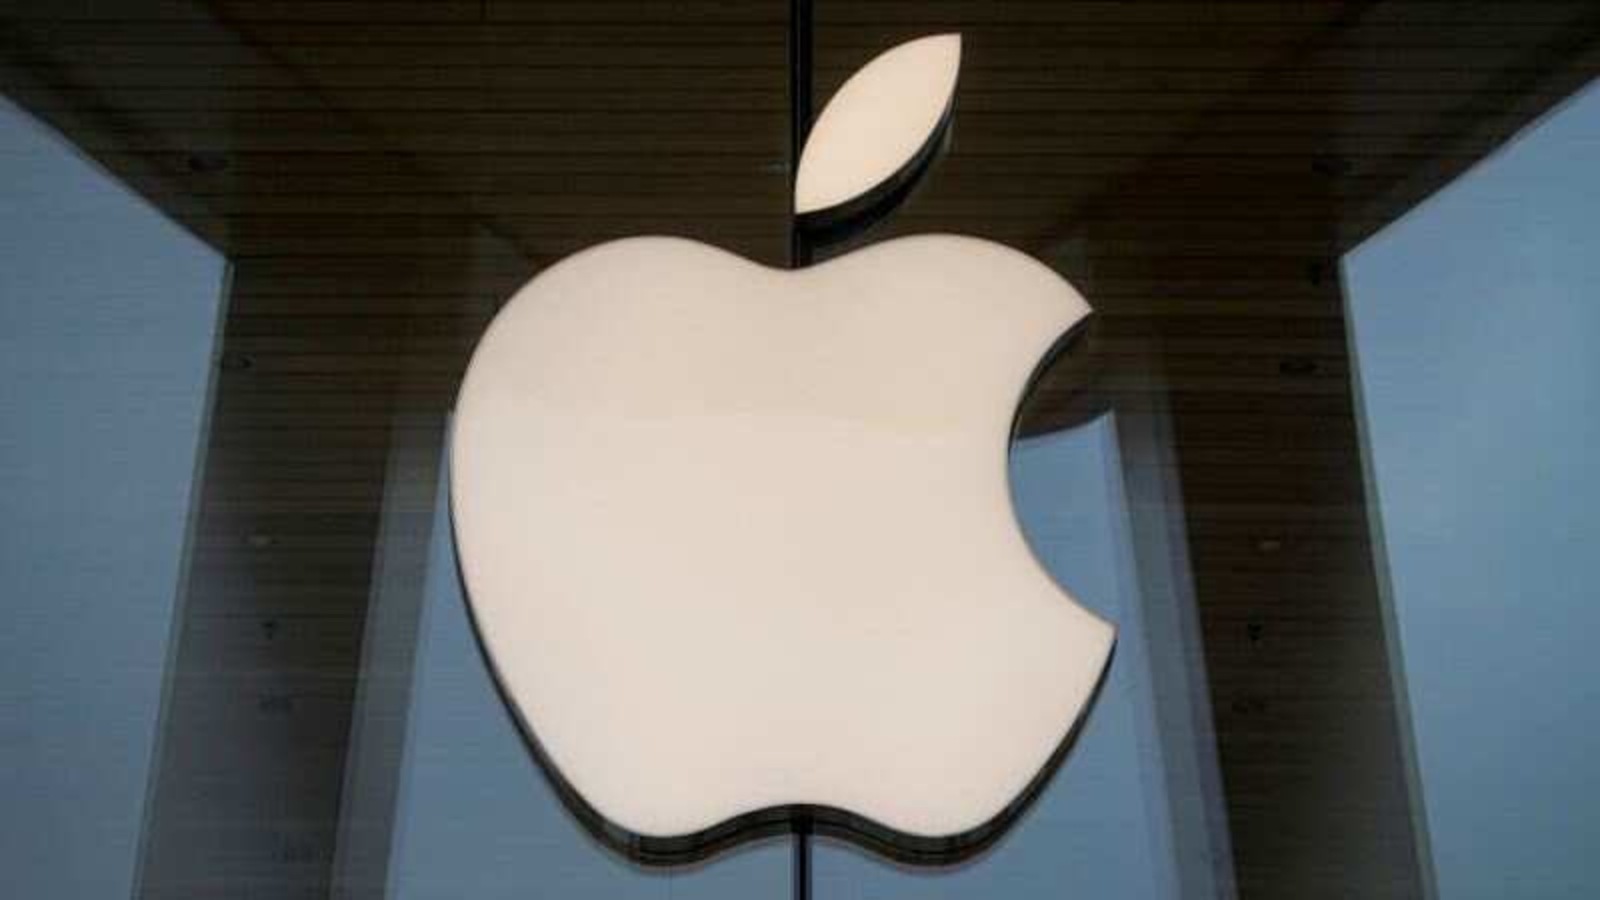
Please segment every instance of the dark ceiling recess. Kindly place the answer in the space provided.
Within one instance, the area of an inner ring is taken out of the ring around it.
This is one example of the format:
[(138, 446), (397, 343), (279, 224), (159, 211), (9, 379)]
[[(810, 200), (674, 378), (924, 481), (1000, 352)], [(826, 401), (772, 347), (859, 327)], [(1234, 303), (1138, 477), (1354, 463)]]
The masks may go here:
[(224, 154), (200, 152), (191, 154), (188, 158), (187, 165), (190, 171), (199, 174), (210, 174), (226, 171), (230, 164), (228, 158)]
[[(258, 0), (75, 3), (7, 2), (0, 24), (0, 85), (235, 262), (186, 612), (142, 865), (144, 897), (199, 896), (231, 878), (266, 896), (327, 896), (384, 492), (429, 491), (446, 412), (473, 340), (508, 293), (551, 260), (603, 239), (644, 232), (687, 234), (777, 266), (788, 257), (787, 1), (289, 2)], [(1592, 2), (1046, 2), (815, 0), (816, 97), (823, 98), (873, 53), (914, 35), (959, 28), (967, 51), (949, 153), (887, 231), (956, 230), (992, 237), (1069, 266), (1098, 309), (1091, 364), (1046, 380), (1022, 424), (1037, 433), (1076, 419), (1085, 388), (1119, 404), (1162, 403), (1171, 418), (1240, 898), (1417, 897), (1422, 890), (1369, 546), (1336, 259), (1599, 72), (1600, 7)], [(420, 572), (420, 560), (390, 574), (399, 583)]]

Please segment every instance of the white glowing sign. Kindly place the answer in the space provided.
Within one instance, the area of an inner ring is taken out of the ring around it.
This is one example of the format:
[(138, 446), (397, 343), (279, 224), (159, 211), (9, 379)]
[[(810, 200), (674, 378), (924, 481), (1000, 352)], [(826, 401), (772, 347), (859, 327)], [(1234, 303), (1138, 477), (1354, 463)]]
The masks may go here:
[[(993, 839), (1043, 783), (1093, 696), (1113, 645), (1113, 628), (1071, 600), (1035, 560), (1013, 516), (1006, 460), (1016, 406), (1041, 360), (1090, 310), (1079, 293), (1045, 266), (1007, 247), (965, 236), (924, 235), (884, 242), (807, 269), (774, 270), (689, 239), (643, 236), (581, 251), (539, 274), (503, 308), (477, 347), (460, 392), (452, 440), (452, 507), (461, 568), (478, 634), (504, 693), (567, 802), (600, 836), (641, 860), (678, 861), (799, 821), (904, 859), (944, 862)], [(849, 81), (822, 115), (799, 170), (797, 210), (845, 202), (892, 175), (945, 114), (959, 58), (959, 38), (941, 35), (893, 49)], [(866, 122), (896, 130), (840, 150)]]

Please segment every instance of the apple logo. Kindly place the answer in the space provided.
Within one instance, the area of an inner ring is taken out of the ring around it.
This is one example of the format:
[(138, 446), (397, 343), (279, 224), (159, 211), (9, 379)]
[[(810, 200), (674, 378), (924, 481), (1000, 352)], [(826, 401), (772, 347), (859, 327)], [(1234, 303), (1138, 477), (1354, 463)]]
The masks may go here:
[[(1094, 697), (1114, 644), (1113, 628), (1068, 597), (1036, 560), (1013, 515), (1007, 465), (1015, 411), (1039, 365), (1090, 312), (1080, 294), (1046, 266), (999, 243), (936, 233), (885, 241), (800, 270), (775, 270), (692, 240), (650, 236), (612, 241), (572, 255), (537, 275), (503, 307), (479, 342), (461, 386), (451, 434), (451, 510), (462, 579), (479, 642), (507, 703), (564, 803), (607, 845), (645, 863), (689, 862), (750, 838), (801, 828), (842, 838), (903, 861), (948, 864), (992, 843), (1044, 786)], [(860, 200), (917, 158), (948, 113), (960, 56), (959, 36), (944, 34), (895, 47), (855, 74), (818, 118), (796, 178), (796, 212), (806, 216)]]

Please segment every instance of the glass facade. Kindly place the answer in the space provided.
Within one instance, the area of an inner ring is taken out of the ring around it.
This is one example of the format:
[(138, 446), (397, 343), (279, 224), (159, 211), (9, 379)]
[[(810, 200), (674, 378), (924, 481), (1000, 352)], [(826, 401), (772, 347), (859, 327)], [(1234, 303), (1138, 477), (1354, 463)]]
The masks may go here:
[(1344, 264), (1376, 532), (1382, 535), (1389, 636), (1399, 691), (1409, 711), (1413, 789), (1440, 897), (1586, 896), (1600, 877), (1590, 854), (1600, 820), (1585, 804), (1568, 802), (1600, 785), (1594, 728), (1600, 672), (1584, 641), (1598, 617), (1584, 587), (1599, 488), (1589, 450), (1597, 435), (1590, 409), (1600, 375), (1585, 343), (1600, 325), (1595, 299), (1600, 283), (1600, 244), (1591, 225), (1600, 190), (1590, 162), (1600, 148), (1600, 93), (1590, 87), (1453, 184), (1354, 250)]
[[(779, 834), (690, 866), (644, 867), (598, 842), (561, 802), (495, 687), (462, 595), (449, 512), (447, 437), (461, 377), (482, 331), (516, 288), (579, 249), (636, 233), (687, 236), (779, 269), (792, 262), (796, 91), (810, 90), (812, 112), (872, 56), (920, 34), (962, 32), (962, 67), (939, 152), (881, 222), (814, 248), (821, 262), (902, 234), (967, 233), (1021, 250), (1071, 282), (1096, 310), (1085, 333), (1045, 366), (1018, 411), (1007, 471), (1018, 527), (1051, 577), (1119, 629), (1116, 655), (1080, 737), (1035, 802), (997, 845), (957, 865), (920, 869), (817, 835), (806, 881), (814, 898), (1579, 898), (1599, 894), (1595, 666), (1582, 644), (1595, 618), (1582, 564), (1597, 533), (1594, 414), (1600, 127), (1600, 15), (1591, 3), (1018, 2), (865, 0), (714, 2), (130, 0), (0, 5), (0, 605), (0, 870), (17, 896), (100, 898), (790, 897), (794, 838)], [(904, 407), (938, 410), (941, 385), (906, 381)]]
[(195, 480), (203, 450), (218, 326), (224, 311), (227, 264), (220, 254), (180, 229), (24, 111), (0, 100), (0, 239), (6, 258), (0, 270), (0, 379), (6, 386), (0, 405), (0, 490), (7, 498), (0, 510), (0, 558), (8, 627), (0, 630), (0, 754), (0, 828), (12, 891), (41, 896), (125, 896), (133, 890), (153, 748), (157, 742), (173, 625), (178, 622)]

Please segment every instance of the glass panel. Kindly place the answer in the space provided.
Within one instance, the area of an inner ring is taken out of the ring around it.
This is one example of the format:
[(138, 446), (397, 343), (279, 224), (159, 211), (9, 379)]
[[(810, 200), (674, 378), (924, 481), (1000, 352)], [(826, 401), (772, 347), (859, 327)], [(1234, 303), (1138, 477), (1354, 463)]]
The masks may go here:
[(8, 894), (70, 898), (128, 897), (132, 891), (171, 634), (186, 560), (190, 511), (209, 398), (215, 340), (227, 266), (222, 258), (81, 155), (75, 148), (4, 98), (0, 98), (0, 439), (0, 588), (7, 625), (0, 629), (0, 860)]
[(1357, 248), (1344, 262), (1369, 476), (1386, 560), (1390, 640), (1410, 712), (1412, 751), (1440, 898), (1591, 897), (1600, 891), (1600, 805), (1590, 802), (1600, 785), (1600, 660), (1591, 644), (1600, 622), (1592, 588), (1594, 539), (1600, 532), (1600, 415), (1600, 356), (1594, 351), (1600, 335), (1600, 171), (1600, 88), (1591, 87), (1419, 208)]

